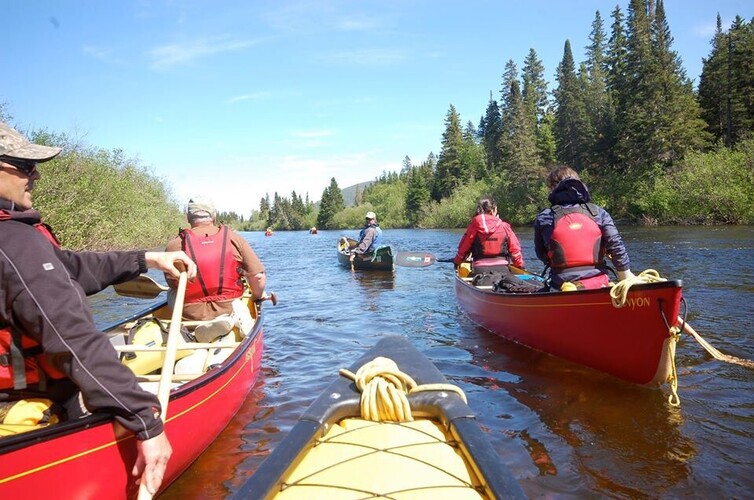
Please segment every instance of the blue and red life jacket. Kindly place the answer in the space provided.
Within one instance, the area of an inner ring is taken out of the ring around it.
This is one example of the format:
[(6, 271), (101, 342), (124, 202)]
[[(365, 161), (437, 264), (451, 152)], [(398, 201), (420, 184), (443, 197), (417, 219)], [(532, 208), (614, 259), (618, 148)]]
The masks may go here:
[(199, 236), (190, 229), (184, 229), (180, 233), (184, 250), (197, 265), (197, 276), (195, 280), (187, 284), (185, 299), (186, 303), (195, 303), (231, 300), (242, 296), (244, 291), (238, 266), (239, 262), (234, 257), (229, 229), (221, 224), (218, 234)]
[(595, 268), (603, 263), (605, 255), (601, 229), (596, 221), (597, 207), (590, 203), (565, 207), (558, 205), (552, 207), (554, 214), (553, 230), (550, 239), (547, 253), (553, 272), (559, 272), (567, 269), (574, 270)]

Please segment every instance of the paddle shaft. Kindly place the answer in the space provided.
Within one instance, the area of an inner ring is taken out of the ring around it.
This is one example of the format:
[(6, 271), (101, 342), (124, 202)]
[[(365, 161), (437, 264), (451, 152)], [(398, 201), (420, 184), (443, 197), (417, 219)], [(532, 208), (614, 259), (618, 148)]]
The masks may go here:
[[(176, 297), (167, 338), (165, 355), (161, 372), (157, 395), (161, 406), (160, 418), (165, 422), (169, 401), (169, 396), (172, 385), (172, 378), (180, 334), (184, 300), (187, 282), (187, 274), (185, 270), (180, 273)], [(139, 489), (139, 500), (147, 500), (153, 498), (146, 487), (146, 482), (143, 477)]]

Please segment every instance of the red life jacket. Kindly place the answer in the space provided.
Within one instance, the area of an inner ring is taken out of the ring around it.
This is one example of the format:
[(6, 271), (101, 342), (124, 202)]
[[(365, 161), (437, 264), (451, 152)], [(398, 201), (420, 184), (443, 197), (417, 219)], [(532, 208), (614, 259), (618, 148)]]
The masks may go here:
[[(474, 260), (487, 259), (498, 257), (509, 258), (509, 244), (507, 232), (505, 230), (502, 220), (496, 217), (495, 224), (488, 234), (477, 234), (472, 245), (472, 256)], [(481, 222), (484, 226), (487, 220), (483, 214)]]
[(240, 279), (241, 275), (238, 267), (239, 263), (234, 257), (230, 234), (226, 226), (221, 224), (217, 234), (209, 236), (199, 236), (189, 229), (182, 230), (180, 234), (183, 241), (183, 249), (197, 265), (197, 276), (195, 280), (187, 284), (185, 299), (187, 303), (211, 302), (235, 299), (242, 296), (244, 289)]
[[(24, 390), (31, 384), (38, 384), (40, 390), (44, 391), (46, 387), (46, 378), (58, 379), (65, 378), (65, 374), (52, 367), (46, 359), (41, 346), (33, 339), (15, 332), (9, 327), (0, 328), (0, 390), (12, 389), (17, 390)], [(49, 226), (41, 222), (30, 224), (47, 239), (54, 246), (60, 249), (60, 244)], [(10, 220), (12, 219), (0, 216), (0, 220)]]
[(553, 230), (548, 247), (548, 256), (551, 268), (555, 271), (578, 268), (593, 268), (603, 263), (605, 252), (602, 239), (601, 229), (595, 220), (596, 206), (589, 204), (591, 207), (581, 204), (566, 208), (558, 205), (552, 207), (554, 214)]
[(47, 361), (40, 345), (34, 340), (29, 337), (14, 333), (10, 327), (0, 328), (0, 390), (12, 389), (17, 390), (24, 390), (31, 384), (38, 384), (39, 390), (46, 391), (46, 378), (61, 379), (67, 377), (64, 373), (56, 369)]
[(61, 248), (61, 245), (55, 234), (53, 232), (50, 226), (42, 222), (38, 222), (32, 226), (39, 232), (52, 244), (57, 248)]

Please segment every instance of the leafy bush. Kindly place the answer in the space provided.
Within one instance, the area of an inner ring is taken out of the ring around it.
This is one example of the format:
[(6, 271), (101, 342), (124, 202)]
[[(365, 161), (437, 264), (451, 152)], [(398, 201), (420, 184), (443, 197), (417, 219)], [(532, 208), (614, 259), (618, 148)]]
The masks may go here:
[(640, 204), (646, 215), (662, 223), (699, 224), (754, 224), (754, 140), (743, 141), (733, 150), (722, 147), (708, 153), (691, 153), (667, 175), (656, 178), (654, 183), (640, 198)]
[(77, 250), (100, 250), (161, 247), (185, 225), (185, 219), (164, 182), (153, 175), (135, 159), (126, 158), (122, 150), (109, 151), (88, 147), (73, 141), (65, 135), (54, 135), (47, 132), (32, 133), (32, 141), (63, 147), (63, 153), (53, 160), (39, 165), (42, 176), (37, 183), (34, 193), (34, 207), (41, 212), (45, 221), (52, 226), (64, 247)]

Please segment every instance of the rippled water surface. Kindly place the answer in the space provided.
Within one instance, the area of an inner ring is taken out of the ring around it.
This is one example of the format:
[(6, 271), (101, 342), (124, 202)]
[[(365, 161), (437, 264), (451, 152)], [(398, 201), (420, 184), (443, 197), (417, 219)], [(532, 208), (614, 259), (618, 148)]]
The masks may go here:
[[(394, 273), (355, 273), (337, 266), (334, 249), (341, 232), (320, 231), (316, 236), (303, 232), (278, 232), (269, 238), (260, 233), (245, 233), (268, 270), (268, 290), (278, 293), (279, 305), (265, 308), (265, 347), (262, 373), (244, 406), (220, 437), (165, 494), (163, 498), (222, 498), (236, 490), (294, 425), (299, 416), (342, 368), (347, 367), (384, 334), (405, 334), (452, 382), (464, 389), (484, 431), (529, 497), (577, 498), (750, 498), (754, 489), (754, 370), (713, 359), (691, 336), (684, 335), (676, 351), (681, 408), (667, 405), (668, 387), (649, 389), (620, 382), (605, 375), (508, 342), (472, 324), (457, 308), (452, 282), (452, 264), (441, 263), (425, 268), (397, 268)], [(666, 277), (683, 279), (691, 326), (721, 352), (754, 360), (753, 328), (754, 300), (754, 228), (673, 228), (623, 228), (635, 274), (651, 267)], [(402, 251), (429, 251), (442, 258), (452, 256), (460, 236), (460, 231), (386, 230), (383, 241)], [(531, 228), (517, 229), (529, 269), (542, 270), (534, 257)], [(109, 308), (102, 298), (94, 298), (99, 322), (107, 323), (123, 310)], [(131, 299), (129, 305), (144, 305)]]

